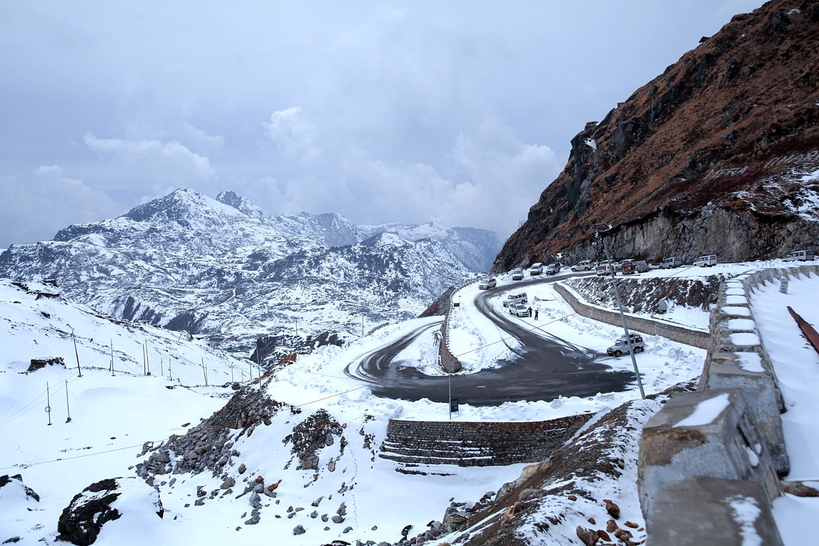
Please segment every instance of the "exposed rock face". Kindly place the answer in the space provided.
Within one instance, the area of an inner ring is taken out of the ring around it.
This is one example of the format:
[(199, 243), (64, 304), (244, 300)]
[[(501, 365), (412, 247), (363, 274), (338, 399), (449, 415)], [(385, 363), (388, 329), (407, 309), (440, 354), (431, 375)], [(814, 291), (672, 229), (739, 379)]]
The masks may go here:
[(736, 15), (731, 22), (612, 110), (600, 123), (590, 123), (574, 138), (567, 166), (530, 210), (527, 221), (507, 242), (492, 268), (499, 271), (545, 259), (561, 251), (565, 262), (602, 257), (602, 248), (594, 243), (594, 225), (610, 224), (615, 227), (609, 236), (617, 259), (629, 256), (655, 260), (675, 254), (689, 260), (701, 254), (719, 254), (725, 261), (777, 257), (792, 249), (811, 244), (819, 232), (816, 204), (819, 197), (819, 7), (818, 1), (774, 0), (750, 14)]
[(6, 475), (0, 476), (0, 489), (15, 482), (19, 482), (18, 486), (23, 489), (26, 499), (32, 499), (38, 503), (40, 500), (40, 496), (35, 491), (24, 484), (21, 474), (17, 474), (12, 476)]
[(342, 425), (322, 408), (294, 427), (293, 433), (285, 437), (283, 443), (292, 442), (291, 450), (299, 459), (298, 469), (307, 470), (318, 470), (320, 459), (318, 453), (323, 447), (333, 445), (335, 436), (342, 437), (342, 454), (344, 446)]
[(152, 452), (143, 462), (136, 465), (138, 475), (151, 483), (154, 475), (175, 474), (188, 472), (200, 473), (210, 469), (214, 476), (222, 475), (223, 479), (227, 479), (226, 467), (240, 454), (234, 448), (231, 439), (238, 430), (250, 436), (259, 424), (269, 425), (271, 417), (283, 408), (285, 404), (272, 400), (255, 386), (249, 386), (237, 391), (224, 407), (183, 435), (174, 435), (157, 447), (147, 442), (143, 449), (142, 455)]
[[(660, 304), (681, 306), (696, 307), (704, 311), (708, 311), (717, 298), (719, 286), (723, 279), (723, 275), (715, 275), (697, 279), (686, 279), (672, 278), (668, 279), (654, 278), (645, 279), (637, 277), (617, 279), (621, 300), (625, 308), (632, 312), (640, 312), (657, 313), (662, 312)], [(616, 309), (616, 301), (610, 277), (595, 277), (570, 278), (566, 283), (589, 301), (612, 309)]]

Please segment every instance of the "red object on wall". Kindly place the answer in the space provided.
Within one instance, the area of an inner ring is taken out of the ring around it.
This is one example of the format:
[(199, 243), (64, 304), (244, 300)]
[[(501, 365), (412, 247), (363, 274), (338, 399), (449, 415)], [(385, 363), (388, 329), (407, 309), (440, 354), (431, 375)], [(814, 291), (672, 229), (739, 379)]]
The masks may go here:
[(797, 313), (789, 306), (787, 308), (791, 315), (797, 323), (805, 336), (816, 351), (819, 353), (819, 333)]

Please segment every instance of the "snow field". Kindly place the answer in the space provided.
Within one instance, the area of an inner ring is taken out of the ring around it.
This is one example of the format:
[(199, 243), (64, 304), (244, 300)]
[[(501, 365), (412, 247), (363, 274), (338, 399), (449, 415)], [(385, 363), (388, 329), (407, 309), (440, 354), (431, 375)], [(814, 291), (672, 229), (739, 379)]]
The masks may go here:
[[(801, 480), (819, 489), (819, 400), (815, 394), (819, 383), (819, 356), (802, 335), (801, 331), (787, 310), (789, 305), (815, 328), (819, 328), (819, 276), (812, 275), (789, 281), (787, 294), (779, 293), (779, 282), (767, 283), (751, 295), (752, 310), (766, 349), (770, 355), (787, 410), (782, 416), (783, 430), (791, 468), (786, 480)], [(785, 544), (797, 544), (803, 541), (807, 522), (815, 522), (819, 516), (819, 498), (800, 498), (785, 494), (774, 502), (774, 516)]]

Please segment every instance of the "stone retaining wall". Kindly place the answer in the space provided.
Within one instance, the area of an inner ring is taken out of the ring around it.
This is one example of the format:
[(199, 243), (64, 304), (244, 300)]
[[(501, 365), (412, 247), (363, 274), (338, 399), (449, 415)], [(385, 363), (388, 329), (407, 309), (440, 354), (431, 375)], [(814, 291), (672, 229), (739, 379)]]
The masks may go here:
[[(683, 327), (659, 321), (636, 316), (626, 313), (627, 324), (630, 331), (635, 331), (650, 335), (658, 335), (682, 343), (704, 349), (708, 348), (710, 344), (710, 333)], [(572, 308), (575, 312), (581, 316), (616, 326), (621, 327), (623, 323), (618, 312), (603, 309), (581, 300), (575, 292), (560, 283), (553, 283), (554, 288), (558, 293)]]
[(475, 422), (453, 421), (415, 421), (391, 419), (388, 424), (387, 437), (381, 447), (379, 457), (403, 463), (407, 466), (416, 466), (420, 464), (450, 464), (462, 466), (493, 466), (542, 461), (548, 458), (553, 449), (561, 446), (569, 439), (591, 418), (591, 413), (552, 420), (533, 422)]

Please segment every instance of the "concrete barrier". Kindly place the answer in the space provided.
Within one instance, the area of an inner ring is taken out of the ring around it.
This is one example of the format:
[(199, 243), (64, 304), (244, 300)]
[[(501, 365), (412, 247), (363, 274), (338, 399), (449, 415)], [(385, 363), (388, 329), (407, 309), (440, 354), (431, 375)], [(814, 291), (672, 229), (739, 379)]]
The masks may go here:
[(763, 489), (756, 482), (692, 476), (662, 487), (655, 500), (654, 512), (647, 529), (651, 546), (744, 546), (748, 544), (757, 544), (769, 546), (780, 546), (782, 541), (772, 515), (770, 504)]
[(758, 432), (753, 414), (741, 389), (727, 389), (682, 393), (672, 396), (661, 411), (654, 415), (645, 425), (642, 433), (638, 460), (639, 490), (642, 511), (649, 526), (659, 528), (652, 518), (656, 498), (662, 488), (691, 476), (702, 476), (755, 482), (761, 487), (769, 501), (781, 495), (778, 477), (765, 444)]
[(449, 336), (449, 319), (452, 308), (452, 298), (460, 289), (471, 284), (480, 281), (476, 280), (472, 280), (462, 284), (451, 290), (447, 299), (445, 316), (441, 329), (441, 341), (439, 344), (439, 360), (444, 370), (449, 373), (456, 373), (460, 371), (462, 367), (460, 361), (451, 351), (448, 344)]
[(745, 285), (740, 278), (723, 283), (719, 290), (717, 304), (711, 315), (710, 325), (712, 340), (697, 390), (738, 388), (744, 392), (762, 437), (771, 456), (778, 475), (783, 476), (789, 472), (790, 467), (785, 445), (780, 413), (784, 412), (785, 408), (770, 358), (763, 345), (750, 305), (750, 300)]
[[(717, 303), (711, 313), (709, 347), (697, 392), (677, 395), (647, 423), (641, 439), (638, 466), (641, 507), (646, 518), (648, 539), (652, 544), (743, 544), (737, 529), (736, 502), (748, 502), (754, 504), (756, 517), (748, 530), (759, 536), (761, 544), (782, 544), (768, 503), (781, 492), (778, 477), (790, 471), (780, 416), (785, 407), (771, 360), (757, 326), (751, 305), (754, 293), (768, 283), (777, 283), (785, 290), (790, 279), (819, 274), (819, 265), (808, 264), (776, 269), (766, 269), (748, 272), (723, 283), (719, 290)], [(676, 426), (702, 402), (720, 397), (728, 393), (730, 404), (708, 425)]]
[[(704, 349), (709, 347), (711, 338), (708, 332), (683, 327), (626, 313), (626, 317), (629, 330), (649, 335), (658, 335), (682, 343)], [(620, 327), (622, 326), (622, 321), (618, 312), (607, 310), (591, 304), (583, 300), (576, 292), (564, 285), (556, 282), (552, 285), (558, 293), (570, 306), (576, 313), (587, 318)]]

